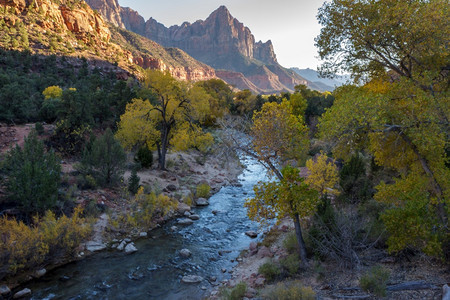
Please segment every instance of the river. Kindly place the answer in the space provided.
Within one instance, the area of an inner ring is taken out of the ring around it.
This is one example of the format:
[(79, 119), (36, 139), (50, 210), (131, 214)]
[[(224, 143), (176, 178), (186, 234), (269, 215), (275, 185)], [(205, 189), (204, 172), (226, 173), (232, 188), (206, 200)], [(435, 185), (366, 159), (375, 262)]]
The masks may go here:
[[(169, 222), (159, 229), (150, 232), (149, 237), (135, 242), (138, 252), (129, 255), (116, 251), (105, 251), (48, 272), (44, 277), (37, 281), (26, 284), (33, 292), (33, 299), (201, 299), (207, 296), (213, 285), (230, 278), (230, 270), (237, 264), (235, 260), (242, 250), (246, 249), (252, 240), (244, 233), (249, 230), (258, 231), (258, 225), (246, 217), (246, 210), (243, 206), (245, 199), (253, 196), (253, 185), (262, 180), (267, 180), (265, 169), (253, 160), (244, 157), (241, 162), (247, 167), (238, 179), (242, 186), (237, 187), (229, 186), (224, 187), (209, 199), (210, 206), (193, 209), (201, 218), (192, 225), (184, 227), (177, 225), (179, 230), (173, 232), (169, 229), (176, 224), (176, 220)], [(197, 275), (203, 277), (203, 281), (197, 284), (186, 284), (181, 282), (181, 278), (186, 275)], [(192, 252), (192, 256), (188, 258), (181, 257), (179, 251), (185, 248)]]

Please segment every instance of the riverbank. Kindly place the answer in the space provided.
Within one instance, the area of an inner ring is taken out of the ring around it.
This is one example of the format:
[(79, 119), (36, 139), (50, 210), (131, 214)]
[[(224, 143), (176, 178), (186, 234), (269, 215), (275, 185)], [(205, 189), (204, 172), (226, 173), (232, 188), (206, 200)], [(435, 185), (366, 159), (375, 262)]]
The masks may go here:
[[(231, 185), (238, 185), (237, 179), (243, 168), (237, 157), (232, 155), (222, 156), (215, 154), (205, 155), (197, 151), (191, 151), (183, 153), (172, 153), (168, 155), (167, 171), (162, 171), (155, 169), (142, 169), (137, 173), (141, 178), (141, 185), (145, 188), (168, 196), (178, 201), (178, 209), (163, 219), (159, 220), (155, 223), (154, 229), (176, 217), (182, 215), (196, 206), (194, 201), (189, 202), (187, 199), (195, 200), (195, 187), (202, 183), (211, 186), (210, 196), (216, 193), (224, 186)], [(14, 277), (0, 283), (5, 291), (3, 295), (6, 299), (13, 296), (15, 292), (26, 287), (25, 283), (40, 278), (45, 279), (45, 273), (58, 268), (62, 268), (69, 263), (82, 260), (101, 250), (108, 249), (115, 239), (126, 239), (131, 241), (145, 237), (144, 232), (151, 236), (151, 228), (129, 231), (116, 228), (110, 224), (111, 216), (128, 211), (131, 204), (132, 195), (125, 193), (123, 189), (95, 189), (97, 190), (76, 191), (73, 196), (76, 204), (87, 208), (94, 202), (96, 208), (101, 208), (104, 212), (99, 217), (94, 226), (94, 232), (91, 240), (78, 247), (74, 256), (52, 265), (44, 265), (38, 272), (34, 270)], [(73, 164), (69, 161), (63, 161), (63, 169), (68, 182), (73, 181)], [(124, 178), (128, 178), (130, 174), (126, 172)]]

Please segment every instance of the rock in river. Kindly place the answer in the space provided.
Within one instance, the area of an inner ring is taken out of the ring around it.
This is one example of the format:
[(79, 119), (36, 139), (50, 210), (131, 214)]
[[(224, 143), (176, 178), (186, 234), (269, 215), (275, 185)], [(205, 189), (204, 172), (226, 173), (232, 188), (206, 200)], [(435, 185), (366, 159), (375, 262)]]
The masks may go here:
[(244, 233), (251, 238), (255, 238), (259, 235), (255, 232), (253, 231), (248, 231)]
[(190, 250), (186, 249), (182, 249), (181, 251), (180, 249), (180, 254), (181, 256), (186, 258), (191, 256), (192, 254)]
[(129, 243), (125, 248), (124, 250), (126, 254), (130, 254), (135, 252), (139, 250), (135, 247), (134, 243)]
[(208, 206), (209, 204), (208, 200), (204, 198), (197, 198), (199, 199), (195, 200), (196, 205), (199, 206)]
[(201, 283), (199, 282), (203, 281), (203, 277), (195, 275), (186, 275), (188, 276), (184, 276), (181, 281), (184, 283)]
[(24, 289), (14, 294), (13, 298), (16, 299), (22, 298), (27, 296), (31, 295), (31, 290), (27, 288)]
[(195, 222), (194, 221), (188, 218), (186, 218), (178, 220), (177, 224), (180, 225), (191, 225)]

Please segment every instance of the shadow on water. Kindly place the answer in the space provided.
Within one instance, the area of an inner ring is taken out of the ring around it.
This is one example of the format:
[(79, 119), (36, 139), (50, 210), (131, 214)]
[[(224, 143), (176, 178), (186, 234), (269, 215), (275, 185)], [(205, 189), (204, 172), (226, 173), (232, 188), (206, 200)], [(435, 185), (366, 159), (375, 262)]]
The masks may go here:
[[(246, 198), (253, 196), (253, 185), (262, 180), (267, 180), (265, 169), (253, 160), (245, 158), (241, 161), (247, 167), (239, 179), (242, 186), (238, 187), (226, 186), (209, 199), (210, 205), (203, 208), (197, 208), (193, 211), (201, 216), (193, 225), (184, 227), (178, 226), (179, 230), (173, 233), (169, 229), (177, 222), (175, 220), (166, 224), (161, 228), (151, 232), (151, 238), (139, 240), (135, 243), (139, 251), (131, 255), (115, 251), (105, 251), (49, 272), (43, 279), (27, 286), (33, 291), (33, 299), (202, 299), (212, 287), (231, 277), (228, 272), (223, 273), (222, 269), (230, 270), (236, 264), (235, 260), (242, 250), (246, 249), (252, 240), (244, 234), (249, 230), (258, 230), (258, 225), (247, 218), (246, 210), (243, 206)], [(183, 284), (180, 279), (186, 275), (200, 275), (205, 279), (197, 284)], [(186, 248), (192, 252), (192, 256), (188, 258), (180, 257), (179, 250)]]

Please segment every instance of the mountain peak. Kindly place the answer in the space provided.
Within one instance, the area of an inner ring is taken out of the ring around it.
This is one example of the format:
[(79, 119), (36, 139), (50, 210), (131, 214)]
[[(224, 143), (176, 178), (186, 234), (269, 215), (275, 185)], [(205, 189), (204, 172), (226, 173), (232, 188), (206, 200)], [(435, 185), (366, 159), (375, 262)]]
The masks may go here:
[(233, 18), (230, 13), (226, 6), (223, 5), (221, 6), (210, 14), (209, 18), (214, 17), (223, 17), (221, 16), (228, 18)]

